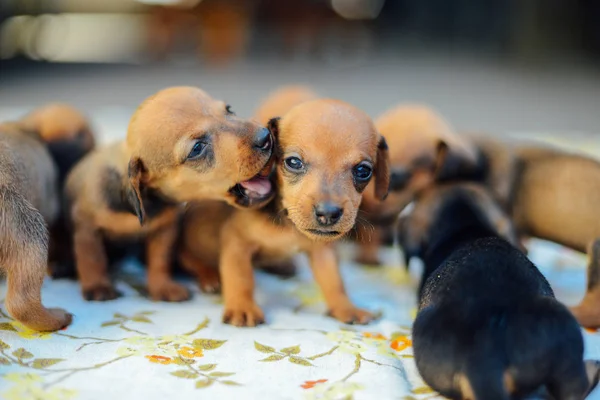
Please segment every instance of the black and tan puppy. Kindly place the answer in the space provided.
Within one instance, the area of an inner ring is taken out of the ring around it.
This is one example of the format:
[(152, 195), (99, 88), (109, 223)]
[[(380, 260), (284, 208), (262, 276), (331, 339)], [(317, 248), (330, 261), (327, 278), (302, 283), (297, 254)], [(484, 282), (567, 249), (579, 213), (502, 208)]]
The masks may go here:
[(74, 244), (77, 269), (84, 297), (90, 300), (109, 300), (118, 296), (109, 276), (105, 242), (144, 241), (148, 266), (148, 286), (150, 297), (158, 300), (181, 301), (190, 297), (187, 289), (173, 281), (171, 275), (172, 253), (177, 234), (177, 219), (183, 202), (211, 199), (225, 200), (238, 207), (252, 207), (272, 195), (270, 182), (258, 173), (265, 168), (271, 157), (273, 144), (269, 131), (255, 123), (238, 118), (227, 104), (212, 98), (202, 90), (190, 87), (174, 87), (159, 92), (142, 103), (131, 119), (126, 140), (96, 151), (84, 158), (73, 170), (67, 179), (66, 192), (74, 234)]
[[(68, 104), (58, 103), (53, 103), (39, 108), (28, 114), (20, 121), (24, 128), (37, 132), (47, 144), (47, 146), (58, 169), (58, 184), (60, 192), (63, 191), (66, 178), (71, 169), (88, 153), (95, 147), (95, 137), (87, 118), (78, 110)], [(64, 215), (64, 207), (61, 207), (61, 211), (54, 223), (50, 227), (49, 260), (49, 271), (51, 276), (55, 278), (68, 277), (74, 277), (75, 273), (72, 243), (67, 225), (68, 216)]]
[(0, 124), (0, 268), (7, 276), (7, 291), (5, 301), (6, 308), (13, 317), (28, 327), (39, 331), (54, 331), (62, 328), (71, 322), (72, 316), (61, 309), (48, 309), (43, 306), (41, 300), (41, 288), (47, 269), (49, 234), (46, 226), (55, 222), (59, 212), (58, 170), (45, 143), (37, 132), (26, 129), (21, 122)]
[[(440, 193), (437, 188), (429, 189), (442, 199), (436, 208), (432, 209), (416, 200), (414, 209), (427, 208), (431, 217), (420, 243), (419, 257), (424, 261), (423, 283), (419, 294), (419, 311), (413, 327), (414, 355), (418, 370), (426, 383), (446, 397), (465, 400), (504, 400), (522, 398), (543, 387), (557, 400), (582, 400), (597, 385), (600, 362), (583, 362), (583, 338), (577, 322), (567, 308), (556, 300), (549, 284), (536, 267), (522, 252), (500, 237), (469, 191), (455, 185), (451, 190)], [(414, 214), (410, 214), (404, 224), (411, 225)]]
[[(273, 119), (269, 125), (277, 141), (276, 179), (277, 197), (262, 210), (233, 210), (219, 204), (199, 205), (189, 220), (198, 222), (186, 224), (184, 243), (189, 258), (204, 269), (216, 267), (219, 262), (225, 304), (224, 321), (237, 326), (254, 326), (265, 321), (263, 312), (254, 299), (253, 265), (285, 263), (295, 254), (303, 252), (308, 255), (314, 276), (323, 293), (330, 315), (343, 322), (365, 324), (374, 318), (372, 314), (353, 305), (345, 291), (338, 267), (334, 241), (343, 237), (353, 228), (364, 188), (374, 178), (378, 198), (384, 198), (388, 187), (388, 169), (387, 146), (384, 139), (376, 131), (371, 119), (362, 111), (341, 101), (324, 99), (305, 102), (293, 108), (280, 119)], [(267, 192), (267, 187), (255, 189)], [(221, 240), (216, 240), (219, 231)]]

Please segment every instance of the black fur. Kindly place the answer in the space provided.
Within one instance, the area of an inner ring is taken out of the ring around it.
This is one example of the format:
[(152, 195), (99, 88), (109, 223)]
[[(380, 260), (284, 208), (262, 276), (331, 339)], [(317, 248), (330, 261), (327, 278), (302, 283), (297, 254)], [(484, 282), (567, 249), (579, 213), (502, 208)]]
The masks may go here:
[[(419, 311), (413, 329), (414, 356), (421, 376), (432, 388), (452, 399), (462, 399), (457, 377), (465, 376), (477, 400), (505, 400), (522, 397), (543, 386), (557, 399), (583, 399), (589, 388), (583, 357), (583, 340), (579, 326), (566, 307), (556, 300), (548, 282), (524, 254), (499, 237), (478, 213), (469, 195), (450, 196), (438, 210), (429, 229), (428, 238), (420, 254), (425, 266), (419, 298)], [(513, 378), (518, 391), (511, 397), (504, 386), (504, 374), (507, 370)]]

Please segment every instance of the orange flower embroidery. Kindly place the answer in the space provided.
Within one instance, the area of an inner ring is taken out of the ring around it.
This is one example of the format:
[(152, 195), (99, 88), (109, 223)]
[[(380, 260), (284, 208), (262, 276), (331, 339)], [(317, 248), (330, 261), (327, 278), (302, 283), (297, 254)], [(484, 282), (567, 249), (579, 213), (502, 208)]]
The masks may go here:
[(379, 333), (376, 333), (364, 332), (363, 335), (365, 338), (369, 338), (379, 340), (387, 340), (387, 338), (383, 335)]
[(149, 361), (153, 363), (157, 363), (165, 365), (171, 364), (174, 361), (169, 357), (162, 356), (156, 355), (148, 355), (150, 356), (145, 356)]
[(203, 353), (202, 349), (197, 349), (185, 346), (186, 347), (183, 347), (178, 350), (178, 354), (183, 357), (189, 359), (197, 357), (203, 357)]
[(407, 348), (412, 346), (412, 341), (405, 336), (399, 336), (394, 340), (390, 343), (390, 347), (395, 350), (400, 352)]
[(319, 379), (321, 380), (311, 381), (305, 381), (305, 383), (300, 386), (305, 389), (310, 389), (314, 387), (317, 384), (323, 383), (329, 381), (326, 379)]

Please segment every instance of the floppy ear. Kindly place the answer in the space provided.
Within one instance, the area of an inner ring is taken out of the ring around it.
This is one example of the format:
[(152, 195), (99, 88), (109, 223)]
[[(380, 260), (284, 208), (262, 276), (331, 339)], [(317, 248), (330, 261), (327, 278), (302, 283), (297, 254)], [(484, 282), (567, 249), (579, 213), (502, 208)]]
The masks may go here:
[(375, 167), (375, 194), (376, 198), (382, 201), (386, 198), (389, 192), (390, 180), (390, 166), (388, 145), (384, 137), (380, 136), (377, 148), (377, 157)]
[(274, 117), (276, 118), (272, 118), (268, 121), (267, 126), (268, 129), (275, 139), (279, 138), (278, 137), (279, 131), (279, 122), (281, 118), (279, 117)]
[(436, 144), (436, 156), (434, 166), (434, 176), (436, 180), (444, 180), (463, 177), (463, 178), (467, 177), (471, 178), (477, 176), (482, 171), (477, 162), (469, 158), (460, 152), (452, 149), (445, 141), (441, 140)]
[(141, 192), (143, 189), (143, 178), (145, 171), (146, 173), (145, 167), (141, 159), (137, 158), (132, 158), (129, 163), (128, 170), (129, 184), (129, 188), (127, 191), (127, 199), (134, 210), (139, 220), (141, 225), (143, 225), (146, 219), (146, 214), (142, 198)]

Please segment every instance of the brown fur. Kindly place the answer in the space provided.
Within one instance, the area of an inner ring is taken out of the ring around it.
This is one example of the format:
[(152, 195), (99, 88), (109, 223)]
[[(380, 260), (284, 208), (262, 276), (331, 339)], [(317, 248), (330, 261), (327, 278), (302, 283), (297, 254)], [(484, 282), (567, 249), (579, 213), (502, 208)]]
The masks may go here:
[(7, 275), (6, 308), (13, 317), (30, 328), (43, 331), (55, 331), (71, 323), (72, 316), (60, 308), (48, 309), (41, 304), (41, 288), (45, 275), (48, 256), (48, 238), (47, 224), (55, 223), (59, 210), (59, 195), (57, 189), (57, 181), (58, 171), (45, 144), (37, 133), (24, 128), (22, 123), (0, 125), (0, 270)]
[[(357, 223), (357, 233), (360, 247), (357, 261), (366, 264), (375, 265), (379, 264), (378, 250), (385, 231), (390, 229), (398, 214), (413, 198), (416, 193), (429, 186), (436, 180), (436, 176), (454, 168), (456, 164), (464, 163), (468, 165), (476, 165), (476, 149), (454, 133), (450, 125), (438, 114), (433, 110), (421, 105), (399, 105), (382, 114), (376, 121), (376, 127), (379, 133), (385, 137), (389, 147), (391, 182), (390, 194), (383, 202), (376, 199), (372, 183), (365, 191), (360, 211), (367, 223)], [(444, 165), (436, 166), (441, 143), (446, 144), (447, 154), (444, 159)], [(399, 184), (399, 180), (404, 181), (401, 191), (393, 186)]]
[[(198, 260), (198, 265), (215, 268), (218, 261), (221, 274), (225, 304), (224, 321), (237, 326), (254, 326), (265, 321), (263, 312), (253, 299), (254, 284), (252, 266), (285, 262), (300, 251), (308, 255), (314, 276), (324, 295), (330, 314), (338, 320), (349, 323), (366, 323), (373, 319), (373, 315), (354, 306), (347, 296), (338, 269), (338, 264), (333, 242), (348, 233), (354, 225), (364, 186), (356, 188), (353, 182), (353, 168), (362, 162), (371, 164), (378, 194), (384, 198), (388, 185), (388, 163), (386, 142), (376, 131), (369, 117), (361, 111), (343, 102), (323, 99), (306, 102), (295, 107), (279, 120), (271, 120), (270, 128), (278, 138), (276, 176), (278, 197), (263, 210), (237, 211), (219, 204), (201, 205), (193, 211), (185, 223), (184, 246), (187, 254)], [(314, 208), (325, 202), (343, 207), (343, 213), (337, 222), (325, 227), (320, 225)], [(291, 156), (298, 157), (305, 163), (306, 170), (295, 174), (286, 165), (286, 159)], [(220, 241), (215, 239), (220, 230)]]
[[(108, 263), (104, 241), (121, 241), (127, 239), (136, 239), (145, 241), (148, 266), (148, 281), (150, 297), (157, 300), (178, 301), (187, 299), (190, 295), (184, 287), (174, 282), (170, 276), (171, 256), (177, 233), (178, 216), (183, 202), (207, 199), (225, 200), (238, 207), (253, 207), (255, 199), (242, 196), (236, 189), (239, 183), (256, 177), (271, 159), (272, 147), (268, 132), (257, 124), (237, 118), (229, 112), (225, 103), (213, 99), (199, 88), (176, 87), (163, 90), (143, 102), (131, 119), (126, 140), (92, 153), (75, 168), (68, 178), (66, 196), (69, 202), (74, 232), (75, 257), (84, 297), (95, 300), (108, 300), (118, 296), (111, 282), (107, 271)], [(200, 142), (205, 144), (201, 157), (189, 157)], [(256, 145), (259, 137), (268, 139), (263, 147)]]
[(301, 85), (287, 85), (279, 88), (270, 93), (255, 112), (256, 119), (263, 125), (267, 125), (272, 118), (284, 116), (287, 112), (295, 106), (307, 101), (313, 100), (318, 98), (317, 94), (312, 88)]

